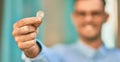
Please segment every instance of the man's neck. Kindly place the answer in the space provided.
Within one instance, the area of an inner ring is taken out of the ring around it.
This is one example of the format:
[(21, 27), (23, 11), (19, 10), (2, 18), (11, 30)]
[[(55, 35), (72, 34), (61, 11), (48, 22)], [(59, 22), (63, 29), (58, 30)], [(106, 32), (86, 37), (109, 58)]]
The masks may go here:
[(83, 43), (96, 50), (97, 49), (102, 45), (102, 39), (100, 38), (96, 39), (98, 40), (88, 41), (90, 40), (81, 39)]

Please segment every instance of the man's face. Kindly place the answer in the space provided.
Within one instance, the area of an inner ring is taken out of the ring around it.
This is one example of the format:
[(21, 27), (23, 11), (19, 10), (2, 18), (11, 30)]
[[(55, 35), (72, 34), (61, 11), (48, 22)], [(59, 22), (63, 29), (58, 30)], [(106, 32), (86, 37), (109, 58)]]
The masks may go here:
[(81, 37), (88, 39), (93, 39), (97, 38), (101, 36), (101, 30), (102, 24), (106, 21), (108, 17), (106, 16), (109, 16), (105, 13), (104, 8), (104, 6), (101, 0), (79, 0), (81, 1), (77, 1), (75, 4), (73, 15), (73, 21), (76, 28), (76, 29)]

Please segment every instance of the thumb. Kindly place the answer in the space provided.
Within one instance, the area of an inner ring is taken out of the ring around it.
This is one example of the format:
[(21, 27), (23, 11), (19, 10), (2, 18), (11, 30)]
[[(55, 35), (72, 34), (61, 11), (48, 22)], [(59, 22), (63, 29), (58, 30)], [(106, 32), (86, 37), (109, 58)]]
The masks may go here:
[[(41, 24), (42, 20), (42, 19), (44, 16), (44, 12), (42, 11), (38, 11), (36, 15), (36, 16), (38, 19), (39, 21), (34, 25), (37, 27)], [(40, 23), (40, 21), (41, 21), (41, 22)]]
[(35, 18), (39, 21), (35, 21), (37, 22), (33, 25), (37, 28), (38, 27), (39, 27), (42, 22), (42, 18), (38, 17), (40, 18), (37, 17)]

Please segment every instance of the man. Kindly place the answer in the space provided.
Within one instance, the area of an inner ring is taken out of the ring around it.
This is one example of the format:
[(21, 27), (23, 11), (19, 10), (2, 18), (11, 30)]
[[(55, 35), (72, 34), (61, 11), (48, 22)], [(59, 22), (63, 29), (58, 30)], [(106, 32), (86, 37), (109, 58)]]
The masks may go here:
[(36, 17), (28, 18), (23, 19), (14, 24), (14, 26), (13, 35), (18, 45), (18, 46), (24, 53), (22, 58), (27, 62), (27, 61), (30, 62), (120, 62), (120, 51), (115, 49), (108, 49), (103, 45), (101, 37), (101, 29), (103, 24), (105, 23), (109, 16), (108, 15), (105, 11), (105, 0), (75, 0), (74, 9), (72, 16), (73, 22), (76, 28), (76, 32), (77, 31), (80, 38), (80, 39), (77, 43), (70, 45), (65, 46), (63, 45), (58, 45), (52, 48), (47, 48), (39, 41), (35, 38), (38, 32), (37, 29), (41, 22), (41, 20), (40, 19)]

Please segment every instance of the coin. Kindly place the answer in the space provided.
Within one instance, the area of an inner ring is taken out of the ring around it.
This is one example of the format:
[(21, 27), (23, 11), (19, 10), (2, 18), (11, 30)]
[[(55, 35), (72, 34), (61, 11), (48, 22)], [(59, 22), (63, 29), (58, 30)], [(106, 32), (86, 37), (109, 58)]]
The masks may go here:
[(43, 18), (44, 16), (44, 12), (43, 11), (39, 11), (36, 13), (36, 17), (37, 17), (40, 18), (38, 17)]

